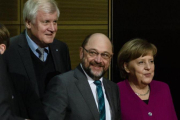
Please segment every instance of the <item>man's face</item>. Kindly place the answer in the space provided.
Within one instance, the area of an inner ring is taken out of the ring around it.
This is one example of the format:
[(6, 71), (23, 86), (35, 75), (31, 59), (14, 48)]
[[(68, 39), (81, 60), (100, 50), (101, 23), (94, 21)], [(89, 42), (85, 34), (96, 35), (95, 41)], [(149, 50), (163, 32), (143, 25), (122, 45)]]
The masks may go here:
[[(95, 80), (97, 80), (101, 78), (105, 73), (108, 69), (111, 61), (111, 57), (113, 53), (112, 52), (112, 47), (110, 42), (108, 38), (107, 37), (100, 34), (100, 35), (98, 34), (89, 39), (88, 43), (87, 44), (83, 49), (81, 46), (80, 51), (80, 58), (84, 69), (89, 76)], [(101, 54), (106, 55), (110, 55), (110, 57), (105, 59), (101, 56)]]
[(55, 37), (57, 30), (57, 23), (58, 19), (57, 12), (51, 13), (53, 14), (42, 12), (44, 11), (39, 11), (38, 10), (37, 15), (35, 19), (35, 23), (31, 21), (32, 22), (27, 21), (26, 24), (28, 32), (28, 34), (30, 37), (38, 46), (43, 47), (47, 46), (50, 43), (52, 43)]

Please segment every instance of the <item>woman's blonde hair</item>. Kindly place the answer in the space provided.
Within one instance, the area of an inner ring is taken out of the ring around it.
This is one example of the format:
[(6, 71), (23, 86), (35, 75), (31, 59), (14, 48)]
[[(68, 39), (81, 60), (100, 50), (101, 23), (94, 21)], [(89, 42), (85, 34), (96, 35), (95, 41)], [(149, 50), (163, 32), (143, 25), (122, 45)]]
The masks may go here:
[(146, 40), (140, 38), (137, 38), (130, 40), (123, 45), (118, 54), (117, 62), (120, 70), (120, 74), (123, 79), (126, 79), (128, 74), (126, 72), (124, 68), (124, 63), (128, 63), (130, 61), (140, 57), (140, 56), (144, 56), (148, 54), (152, 54), (153, 56), (154, 57), (155, 57), (157, 53), (157, 49), (155, 45), (151, 43), (150, 43)]

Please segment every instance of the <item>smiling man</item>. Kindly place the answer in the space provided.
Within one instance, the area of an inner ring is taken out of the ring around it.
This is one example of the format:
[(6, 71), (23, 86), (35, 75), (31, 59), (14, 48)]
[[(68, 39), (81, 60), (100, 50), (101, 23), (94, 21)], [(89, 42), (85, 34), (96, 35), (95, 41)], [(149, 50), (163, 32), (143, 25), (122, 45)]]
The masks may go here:
[(73, 70), (63, 74), (55, 76), (48, 85), (47, 90), (43, 99), (43, 104), (46, 112), (50, 120), (120, 120), (119, 92), (117, 85), (111, 81), (103, 77), (103, 76), (108, 69), (110, 64), (113, 53), (112, 49), (112, 45), (108, 37), (101, 33), (95, 33), (86, 37), (82, 44), (80, 48), (80, 57), (81, 63)]
[[(47, 118), (41, 104), (38, 106), (33, 106), (31, 103), (33, 102), (29, 99), (27, 99), (24, 88), (30, 88), (27, 86), (33, 86), (31, 87), (34, 91), (34, 96), (37, 101), (41, 101), (43, 95), (47, 85), (50, 79), (55, 75), (69, 71), (71, 68), (68, 46), (63, 42), (56, 39), (55, 38), (57, 30), (57, 23), (60, 13), (60, 12), (56, 3), (54, 0), (28, 0), (24, 5), (23, 14), (23, 18), (26, 29), (21, 34), (11, 38), (10, 41), (10, 45), (4, 55), (4, 58), (8, 68), (8, 71), (13, 74), (19, 76), (17, 75), (25, 76), (29, 80), (20, 80), (16, 79), (12, 84), (15, 84), (15, 91), (17, 98), (16, 97), (18, 103), (15, 104), (19, 105), (16, 111), (18, 115), (25, 118), (29, 118), (39, 120), (43, 120)], [(39, 109), (39, 113), (34, 113), (35, 109)], [(44, 112), (44, 115), (40, 114), (40, 113)]]

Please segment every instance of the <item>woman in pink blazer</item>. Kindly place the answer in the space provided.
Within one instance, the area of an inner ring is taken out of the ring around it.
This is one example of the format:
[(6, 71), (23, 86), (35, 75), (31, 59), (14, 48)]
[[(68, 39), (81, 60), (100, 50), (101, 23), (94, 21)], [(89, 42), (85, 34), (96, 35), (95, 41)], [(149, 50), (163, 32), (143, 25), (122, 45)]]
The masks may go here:
[(166, 83), (154, 80), (153, 81), (155, 67), (154, 62), (154, 57), (156, 56), (157, 50), (156, 46), (143, 39), (136, 38), (129, 41), (125, 43), (119, 52), (118, 57), (118, 63), (120, 70), (121, 77), (125, 79), (125, 80), (118, 83), (120, 94), (120, 100), (121, 112), (122, 120), (177, 120), (177, 118), (169, 87)]

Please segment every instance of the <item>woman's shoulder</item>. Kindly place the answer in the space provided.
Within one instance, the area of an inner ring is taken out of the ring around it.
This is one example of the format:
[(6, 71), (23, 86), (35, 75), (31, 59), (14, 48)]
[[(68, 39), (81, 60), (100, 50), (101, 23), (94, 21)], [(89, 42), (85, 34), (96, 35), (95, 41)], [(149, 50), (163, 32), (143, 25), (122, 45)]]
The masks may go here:
[(120, 87), (125, 86), (127, 80), (123, 80), (119, 82), (116, 84)]
[(169, 92), (169, 85), (166, 83), (162, 81), (155, 80), (151, 80), (153, 81), (150, 83), (150, 85), (153, 89), (164, 90), (168, 90)]
[(150, 84), (161, 86), (168, 86), (168, 84), (162, 81), (154, 80), (152, 80), (152, 82)]

